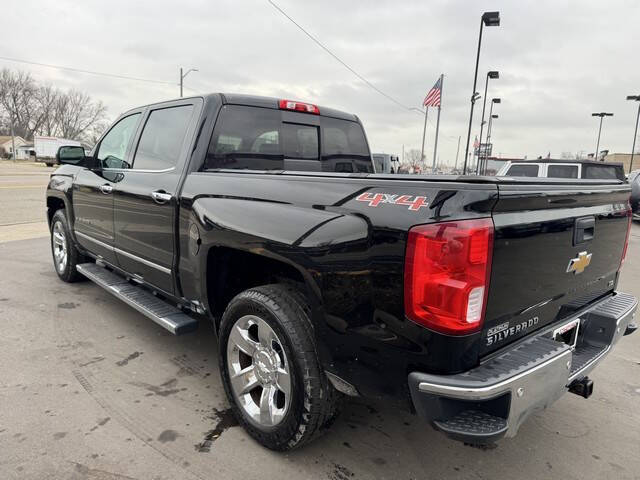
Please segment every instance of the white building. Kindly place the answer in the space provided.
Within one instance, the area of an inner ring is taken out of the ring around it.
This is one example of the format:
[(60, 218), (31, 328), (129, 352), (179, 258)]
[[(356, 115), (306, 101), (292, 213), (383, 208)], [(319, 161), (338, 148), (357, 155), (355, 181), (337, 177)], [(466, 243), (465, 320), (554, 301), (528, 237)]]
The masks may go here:
[[(13, 158), (13, 144), (11, 136), (0, 136), (0, 157), (7, 158)], [(15, 146), (17, 150), (21, 146), (27, 144), (26, 140), (19, 136), (14, 136)]]

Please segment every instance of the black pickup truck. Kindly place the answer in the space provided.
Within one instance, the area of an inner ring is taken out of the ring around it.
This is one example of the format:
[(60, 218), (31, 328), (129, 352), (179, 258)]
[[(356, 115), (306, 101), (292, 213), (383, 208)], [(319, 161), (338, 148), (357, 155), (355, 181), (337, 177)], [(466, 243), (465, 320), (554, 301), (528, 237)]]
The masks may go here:
[(478, 445), (514, 435), (529, 415), (546, 407), (568, 390), (588, 398), (594, 386), (588, 375), (622, 336), (635, 331), (636, 298), (616, 290), (630, 231), (629, 185), (621, 181), (465, 176), (376, 175), (364, 130), (357, 116), (306, 103), (251, 96), (213, 94), (135, 108), (119, 117), (87, 157), (79, 147), (62, 147), (46, 193), (54, 264), (60, 278), (70, 283), (85, 276), (176, 335), (192, 331), (200, 322), (211, 323), (217, 333), (220, 370), (228, 398), (240, 423), (264, 446), (281, 451), (303, 445), (332, 423), (343, 395), (373, 398), (412, 410), (450, 437)]

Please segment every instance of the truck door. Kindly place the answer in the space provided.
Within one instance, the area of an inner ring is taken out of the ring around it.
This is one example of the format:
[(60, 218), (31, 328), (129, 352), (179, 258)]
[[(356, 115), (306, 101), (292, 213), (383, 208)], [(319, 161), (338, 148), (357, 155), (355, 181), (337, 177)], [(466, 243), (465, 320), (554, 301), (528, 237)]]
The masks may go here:
[(115, 264), (116, 260), (113, 243), (114, 235), (113, 188), (119, 179), (118, 170), (113, 171), (110, 167), (121, 167), (127, 164), (130, 154), (130, 146), (141, 117), (141, 111), (127, 115), (114, 124), (107, 134), (103, 137), (94, 154), (97, 168), (93, 169), (83, 168), (75, 178), (73, 187), (74, 229), (78, 242), (89, 251), (110, 263)]
[(194, 119), (200, 109), (201, 99), (189, 99), (157, 105), (147, 111), (139, 138), (134, 142), (136, 146), (132, 156), (132, 168), (120, 171), (122, 178), (114, 188), (114, 243), (117, 260), (121, 268), (140, 277), (147, 283), (167, 293), (174, 294), (175, 216), (177, 209), (177, 191), (195, 129)]

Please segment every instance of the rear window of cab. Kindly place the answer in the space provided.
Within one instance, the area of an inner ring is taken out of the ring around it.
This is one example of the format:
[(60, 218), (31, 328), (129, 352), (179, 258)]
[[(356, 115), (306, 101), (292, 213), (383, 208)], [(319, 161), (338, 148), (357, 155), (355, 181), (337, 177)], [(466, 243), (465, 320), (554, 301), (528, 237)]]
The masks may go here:
[[(358, 122), (321, 116), (314, 116), (315, 124), (304, 124), (304, 120), (293, 122), (283, 120), (282, 110), (238, 105), (224, 105), (218, 117), (209, 146), (203, 170), (228, 169), (323, 171), (346, 172), (373, 172), (372, 162), (363, 129)], [(302, 113), (298, 118), (305, 119)]]

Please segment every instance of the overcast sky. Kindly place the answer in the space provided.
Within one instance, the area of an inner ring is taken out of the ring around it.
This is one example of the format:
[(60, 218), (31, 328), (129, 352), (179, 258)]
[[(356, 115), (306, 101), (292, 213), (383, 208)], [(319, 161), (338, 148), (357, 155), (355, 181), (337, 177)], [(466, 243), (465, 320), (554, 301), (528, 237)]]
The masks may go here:
[[(458, 136), (462, 136), (460, 162), (464, 151), (480, 16), (483, 11), (500, 10), (502, 26), (484, 29), (477, 90), (483, 93), (486, 71), (499, 69), (501, 78), (490, 84), (488, 97), (502, 97), (493, 131), (494, 153), (504, 156), (559, 156), (561, 152), (595, 151), (598, 119), (590, 117), (593, 111), (611, 111), (616, 115), (605, 120), (600, 148), (620, 152), (630, 152), (637, 104), (625, 101), (626, 95), (640, 94), (640, 4), (637, 0), (579, 1), (458, 1), (394, 0), (390, 1), (304, 0), (274, 0), (278, 5), (365, 78), (406, 106), (418, 106), (441, 72), (445, 74), (439, 155), (440, 161), (454, 164)], [(86, 1), (4, 0), (1, 56), (177, 83), (179, 66), (199, 68), (185, 79), (186, 95), (218, 91), (259, 94), (307, 101), (356, 113), (364, 124), (372, 150), (400, 154), (404, 143), (405, 149), (420, 148), (423, 117), (399, 107), (363, 83), (310, 40), (265, 0), (183, 0), (179, 2), (115, 0)], [(80, 88), (106, 104), (110, 119), (131, 107), (179, 96), (178, 86), (115, 79), (26, 65), (0, 60), (0, 66), (30, 71), (36, 79), (63, 88)], [(431, 160), (436, 116), (434, 110), (429, 119), (426, 153)], [(472, 138), (479, 133), (481, 103), (474, 116)]]

